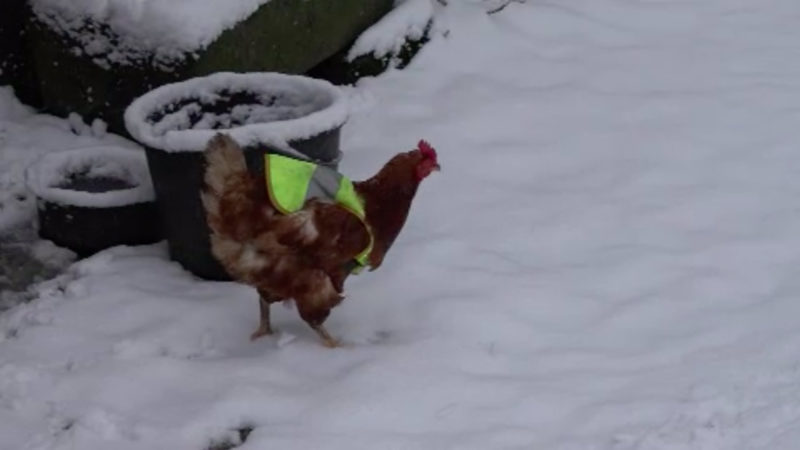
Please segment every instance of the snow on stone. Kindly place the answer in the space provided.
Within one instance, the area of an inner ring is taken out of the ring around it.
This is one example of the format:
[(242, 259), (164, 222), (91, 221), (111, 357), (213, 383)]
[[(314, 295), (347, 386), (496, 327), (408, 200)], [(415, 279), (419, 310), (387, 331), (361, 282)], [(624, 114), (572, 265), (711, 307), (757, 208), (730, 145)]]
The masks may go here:
[[(125, 122), (129, 133), (139, 141), (151, 147), (169, 152), (202, 151), (211, 137), (220, 132), (228, 134), (243, 146), (265, 143), (299, 158), (308, 159), (305, 155), (291, 149), (288, 141), (309, 138), (340, 126), (347, 120), (348, 110), (346, 97), (340, 89), (325, 81), (306, 77), (273, 73), (217, 73), (212, 75), (162, 86), (135, 100), (125, 112)], [(221, 112), (208, 110), (218, 103), (224, 103), (229, 96), (242, 94), (253, 97), (251, 104), (239, 104)]]
[(361, 34), (348, 52), (347, 58), (350, 62), (362, 55), (371, 55), (377, 58), (381, 58), (387, 55), (398, 53), (407, 40), (417, 40), (423, 37), (426, 29), (433, 19), (433, 6), (430, 0), (399, 0), (391, 11)]
[[(114, 147), (103, 146), (46, 154), (27, 169), (27, 185), (40, 199), (54, 203), (85, 207), (115, 207), (156, 200), (144, 153), (141, 149), (127, 150)], [(76, 175), (87, 178), (111, 178), (125, 182), (129, 188), (103, 192), (88, 192), (67, 188), (67, 184)]]
[[(79, 42), (81, 51), (92, 57), (98, 62), (110, 62), (123, 65), (154, 56), (156, 64), (168, 65), (208, 46), (224, 31), (231, 28), (248, 17), (269, 0), (45, 0), (32, 0), (32, 6), (38, 18), (56, 30), (66, 34)], [(111, 35), (97, 24), (106, 25), (114, 35)]]
[(29, 117), (33, 115), (33, 109), (22, 104), (15, 96), (13, 90), (7, 87), (0, 87), (0, 120), (6, 121), (17, 120), (21, 120)]
[[(783, 0), (529, 1), (488, 16), (482, 7), (453, 0), (435, 18), (451, 32), (433, 39), (407, 69), (364, 80), (348, 91), (355, 107), (344, 130), (342, 171), (357, 180), (372, 175), (388, 158), (425, 138), (437, 148), (442, 169), (422, 184), (405, 227), (381, 268), (347, 281), (347, 297), (325, 324), (348, 345), (336, 350), (325, 349), (292, 309), (273, 307), (274, 336), (250, 343), (248, 336), (258, 324), (257, 293), (234, 283), (203, 282), (168, 260), (166, 245), (109, 249), (75, 265), (60, 278), (37, 286), (37, 299), (0, 314), (0, 449), (203, 450), (247, 427), (254, 429), (240, 449), (677, 450), (796, 450), (800, 441), (800, 153), (798, 149), (799, 59), (794, 57), (800, 37), (800, 2)], [(14, 137), (37, 138), (47, 128)]]

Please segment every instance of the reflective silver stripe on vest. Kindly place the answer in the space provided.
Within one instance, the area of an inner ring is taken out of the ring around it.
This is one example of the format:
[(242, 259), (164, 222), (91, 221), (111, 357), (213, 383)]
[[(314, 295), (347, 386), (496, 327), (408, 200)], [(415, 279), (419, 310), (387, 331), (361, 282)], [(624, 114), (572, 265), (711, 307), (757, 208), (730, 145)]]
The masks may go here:
[(339, 189), (342, 175), (335, 170), (329, 167), (318, 164), (308, 185), (305, 200), (313, 198), (335, 202), (336, 195)]

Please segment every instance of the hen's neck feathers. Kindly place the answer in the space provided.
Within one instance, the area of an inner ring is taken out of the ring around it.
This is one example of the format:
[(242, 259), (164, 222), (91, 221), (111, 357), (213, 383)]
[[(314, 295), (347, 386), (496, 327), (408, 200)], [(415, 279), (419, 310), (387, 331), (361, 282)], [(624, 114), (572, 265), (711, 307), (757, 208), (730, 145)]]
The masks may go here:
[(355, 190), (364, 198), (366, 219), (372, 230), (375, 240), (371, 259), (379, 265), (383, 257), (399, 234), (406, 221), (412, 201), (417, 191), (420, 182), (417, 178), (415, 172), (416, 162), (413, 158), (403, 157), (399, 155), (386, 164), (375, 176), (362, 182), (354, 183)]

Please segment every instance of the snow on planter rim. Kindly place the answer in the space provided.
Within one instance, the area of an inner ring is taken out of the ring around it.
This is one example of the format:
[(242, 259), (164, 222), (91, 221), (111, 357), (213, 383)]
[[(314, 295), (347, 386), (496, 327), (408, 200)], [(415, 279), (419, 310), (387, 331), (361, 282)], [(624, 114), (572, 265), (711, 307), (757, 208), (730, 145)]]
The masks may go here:
[[(224, 72), (161, 86), (136, 99), (126, 110), (124, 118), (127, 130), (139, 143), (168, 152), (184, 152), (203, 151), (209, 140), (218, 133), (228, 134), (242, 146), (267, 144), (298, 158), (310, 159), (289, 146), (289, 141), (307, 139), (342, 126), (347, 119), (348, 111), (346, 98), (342, 90), (326, 81), (303, 76), (268, 72), (250, 73)], [(198, 110), (189, 111), (193, 104), (186, 105), (179, 110), (154, 120), (154, 115), (163, 113), (166, 107), (194, 99), (207, 102), (217, 100), (222, 92), (241, 93), (269, 96), (278, 94), (293, 100), (294, 104), (289, 104), (290, 113), (303, 112), (290, 119), (250, 123), (229, 128), (197, 129), (185, 121), (189, 118), (181, 116)], [(178, 129), (166, 129), (164, 119), (178, 125)]]
[[(110, 146), (99, 146), (58, 152), (47, 154), (40, 158), (26, 170), (27, 187), (38, 197), (48, 202), (72, 206), (99, 208), (125, 206), (140, 203), (154, 201), (155, 196), (144, 152), (140, 150), (128, 150)], [(132, 185), (133, 187), (102, 192), (89, 192), (60, 187), (68, 180), (69, 175), (83, 173), (91, 177), (105, 177), (119, 179)]]

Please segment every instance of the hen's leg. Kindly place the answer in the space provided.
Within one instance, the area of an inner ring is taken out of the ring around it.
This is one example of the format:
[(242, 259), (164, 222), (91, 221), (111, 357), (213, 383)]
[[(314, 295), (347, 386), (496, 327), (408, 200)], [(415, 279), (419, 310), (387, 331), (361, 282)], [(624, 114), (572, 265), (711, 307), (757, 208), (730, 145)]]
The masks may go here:
[(279, 300), (263, 291), (259, 290), (260, 323), (257, 329), (251, 334), (250, 339), (255, 340), (266, 335), (271, 335), (273, 332), (270, 320), (270, 303)]
[(339, 342), (330, 335), (322, 325), (329, 315), (332, 308), (342, 301), (343, 297), (336, 289), (328, 274), (319, 270), (312, 270), (304, 274), (302, 282), (294, 286), (294, 297), (298, 312), (301, 317), (321, 338), (325, 346), (330, 348), (339, 346)]

